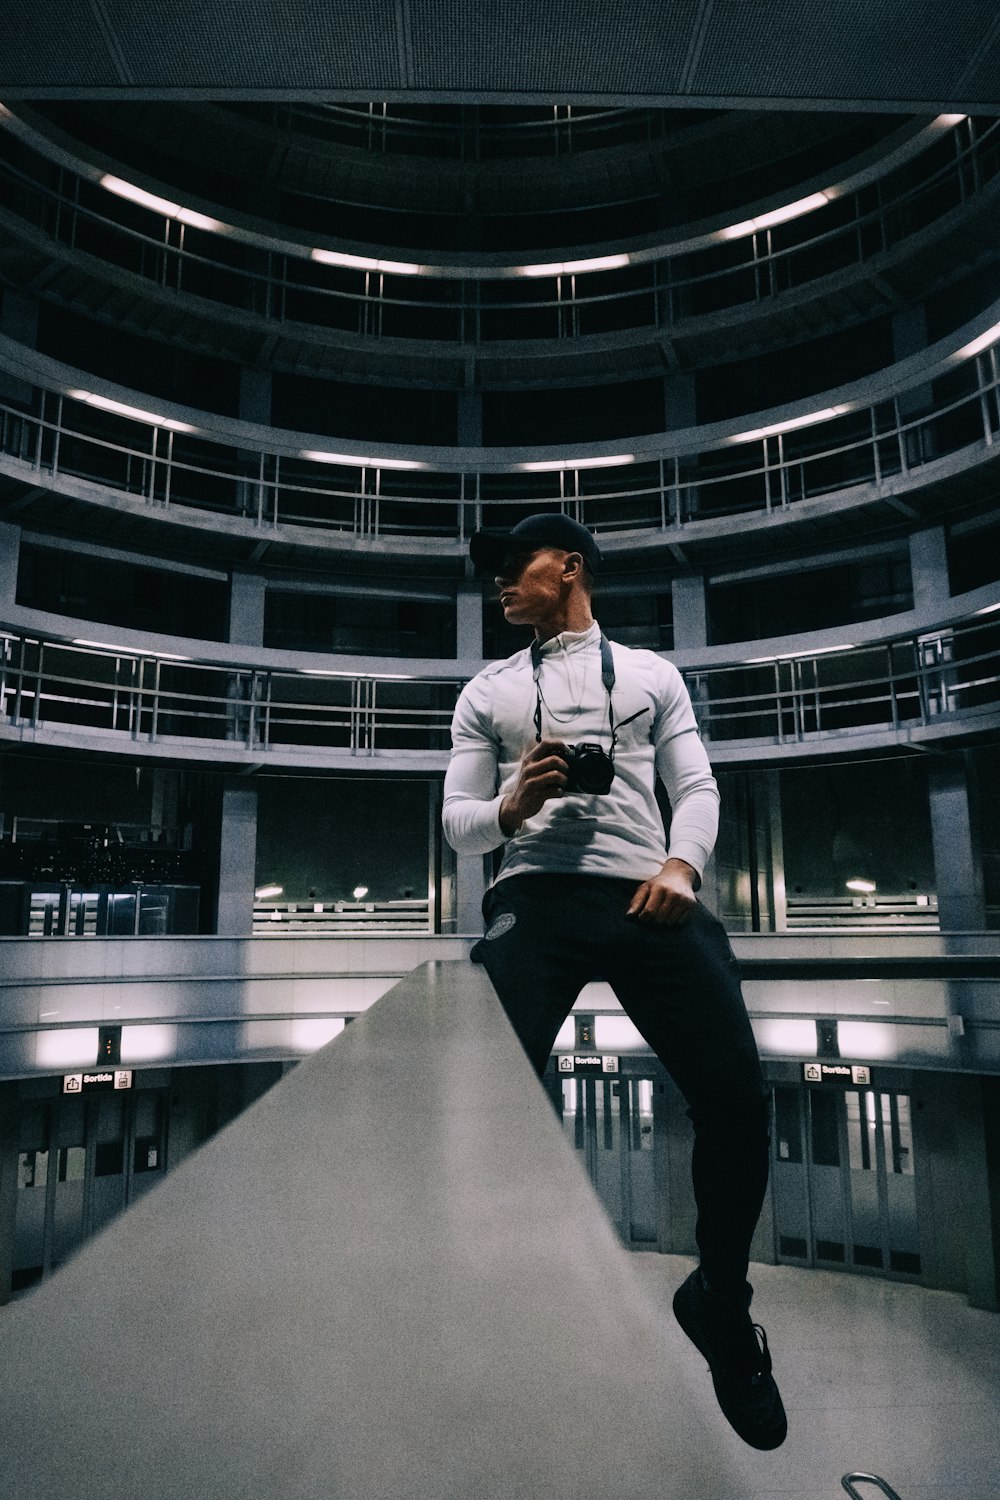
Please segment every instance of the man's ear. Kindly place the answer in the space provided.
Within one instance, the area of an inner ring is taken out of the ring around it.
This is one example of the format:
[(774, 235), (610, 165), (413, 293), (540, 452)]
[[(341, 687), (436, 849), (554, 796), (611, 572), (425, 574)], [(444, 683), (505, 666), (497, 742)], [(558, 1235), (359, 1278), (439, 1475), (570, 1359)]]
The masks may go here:
[(572, 578), (585, 578), (585, 564), (581, 553), (571, 552), (566, 555), (563, 567), (565, 576)]

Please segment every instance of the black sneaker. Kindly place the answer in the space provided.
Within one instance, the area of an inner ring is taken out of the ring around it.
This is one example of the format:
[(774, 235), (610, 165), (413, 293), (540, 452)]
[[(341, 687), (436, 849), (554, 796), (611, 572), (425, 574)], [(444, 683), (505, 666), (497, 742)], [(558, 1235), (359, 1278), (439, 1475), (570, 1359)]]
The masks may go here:
[(681, 1328), (707, 1359), (719, 1404), (730, 1425), (745, 1442), (761, 1451), (779, 1447), (787, 1434), (787, 1422), (781, 1397), (771, 1372), (772, 1364), (764, 1329), (750, 1320), (749, 1307), (752, 1291), (748, 1284), (744, 1300), (731, 1301), (706, 1290), (698, 1267), (678, 1289), (673, 1300), (673, 1311)]

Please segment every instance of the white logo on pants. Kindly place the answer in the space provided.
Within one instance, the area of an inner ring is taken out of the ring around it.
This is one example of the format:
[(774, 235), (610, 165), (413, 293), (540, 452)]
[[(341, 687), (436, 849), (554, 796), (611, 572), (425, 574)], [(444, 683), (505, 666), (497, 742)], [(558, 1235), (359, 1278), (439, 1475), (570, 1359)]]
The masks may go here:
[(496, 940), (512, 929), (517, 921), (514, 913), (504, 912), (497, 917), (485, 934), (485, 940), (490, 941)]

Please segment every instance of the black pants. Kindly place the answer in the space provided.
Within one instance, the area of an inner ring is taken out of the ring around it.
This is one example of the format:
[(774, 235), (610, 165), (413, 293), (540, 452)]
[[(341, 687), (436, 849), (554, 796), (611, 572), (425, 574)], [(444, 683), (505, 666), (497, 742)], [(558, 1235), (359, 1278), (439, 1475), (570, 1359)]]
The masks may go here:
[(536, 1071), (542, 1074), (559, 1030), (584, 984), (599, 978), (610, 984), (630, 1019), (682, 1090), (695, 1131), (692, 1171), (697, 1213), (696, 1236), (706, 1279), (720, 1291), (738, 1292), (745, 1283), (750, 1244), (766, 1191), (769, 1155), (767, 1095), (755, 1042), (742, 997), (737, 965), (722, 924), (700, 903), (684, 923), (671, 928), (643, 924), (625, 914), (638, 882), (589, 876), (542, 874), (508, 877), (490, 889), (484, 900), (487, 933), (473, 951), (474, 960), (483, 964)]

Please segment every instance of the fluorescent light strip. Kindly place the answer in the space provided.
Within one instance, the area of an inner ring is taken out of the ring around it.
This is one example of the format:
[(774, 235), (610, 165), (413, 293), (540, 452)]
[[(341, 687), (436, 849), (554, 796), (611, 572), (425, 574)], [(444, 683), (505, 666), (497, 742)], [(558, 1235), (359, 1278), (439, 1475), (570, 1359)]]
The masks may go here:
[(157, 659), (180, 661), (191, 661), (191, 657), (175, 653), (156, 651), (134, 646), (127, 646), (81, 638), (75, 638), (71, 641), (73, 645), (109, 651), (117, 655), (138, 656)]
[(436, 268), (429, 267), (414, 263), (409, 263), (357, 255), (344, 252), (314, 248), (308, 253), (314, 262), (351, 269), (372, 271), (396, 275), (411, 275), (432, 274)]
[(825, 206), (840, 194), (837, 189), (832, 188), (814, 193), (800, 200), (719, 230), (712, 235), (712, 239), (725, 242), (745, 238), (762, 229), (771, 227), (803, 216)]
[(982, 352), (1000, 339), (1000, 323), (997, 323), (966, 345), (954, 352), (950, 357), (952, 362), (958, 362)]
[(604, 457), (576, 458), (561, 460), (550, 460), (523, 462), (515, 466), (519, 472), (555, 472), (623, 466), (636, 462), (636, 454), (625, 454)]
[(758, 664), (768, 664), (786, 660), (792, 660), (805, 659), (821, 655), (849, 651), (858, 648), (852, 643), (840, 644), (788, 652), (766, 657), (745, 659), (743, 665)]
[[(790, 221), (815, 211), (853, 189), (853, 178), (844, 183), (819, 190), (801, 199), (721, 229), (704, 237), (709, 241), (729, 241), (747, 237), (759, 230)], [(239, 234), (234, 227), (134, 185), (110, 173), (98, 176), (100, 186), (122, 198), (195, 228), (227, 235)], [(448, 276), (448, 266), (405, 262), (316, 247), (306, 252), (290, 244), (288, 253), (306, 253), (315, 262), (344, 268), (404, 276), (422, 275)], [(585, 274), (624, 267), (647, 259), (649, 255), (619, 252), (564, 261), (504, 267), (500, 274), (533, 278), (552, 277), (564, 274)], [(963, 114), (941, 114), (926, 129), (941, 132), (955, 127), (968, 117)], [(498, 268), (485, 266), (478, 273), (487, 279), (496, 275)], [(15, 119), (12, 111), (0, 103), (0, 118)], [(477, 268), (457, 268), (466, 276)]]
[(233, 228), (218, 220), (199, 213), (151, 193), (110, 174), (105, 174), (99, 178), (99, 185), (116, 195), (168, 218), (177, 220), (189, 226), (219, 233), (231, 233)]
[(618, 253), (567, 261), (523, 266), (515, 268), (515, 273), (525, 277), (546, 277), (564, 274), (588, 273), (597, 271), (621, 268), (632, 263), (632, 258), (629, 253)]
[(848, 403), (816, 411), (812, 413), (778, 422), (756, 429), (733, 435), (725, 440), (730, 444), (739, 444), (762, 439), (827, 421), (855, 409), (855, 403)]
[(370, 467), (399, 470), (426, 470), (433, 467), (422, 461), (374, 456), (363, 456), (334, 453), (323, 450), (299, 450), (299, 456), (314, 462), (345, 465), (355, 467)]
[(413, 674), (378, 672), (352, 671), (333, 669), (311, 669), (299, 668), (298, 671), (303, 675), (353, 680), (361, 679), (374, 681), (385, 680), (403, 680), (408, 681), (417, 680)]
[[(197, 228), (220, 233), (233, 233), (233, 227), (133, 185), (111, 174), (104, 174), (99, 180), (101, 186), (113, 193), (150, 210)], [(814, 211), (840, 195), (840, 189), (832, 187), (715, 232), (709, 239), (727, 241), (747, 237), (758, 230), (780, 224)], [(314, 262), (348, 269), (403, 276), (447, 274), (447, 267), (405, 262), (315, 247), (307, 252)], [(543, 278), (569, 274), (584, 274), (626, 267), (634, 262), (628, 251), (562, 261), (511, 267), (508, 273), (529, 278)], [(489, 268), (484, 268), (484, 274), (489, 276)]]
[(99, 181), (99, 185), (114, 194), (172, 219), (180, 210), (180, 205), (151, 193), (110, 174), (104, 174)]
[(72, 389), (65, 392), (68, 398), (124, 417), (178, 432), (190, 433), (199, 430), (194, 426), (105, 397), (87, 391)]

